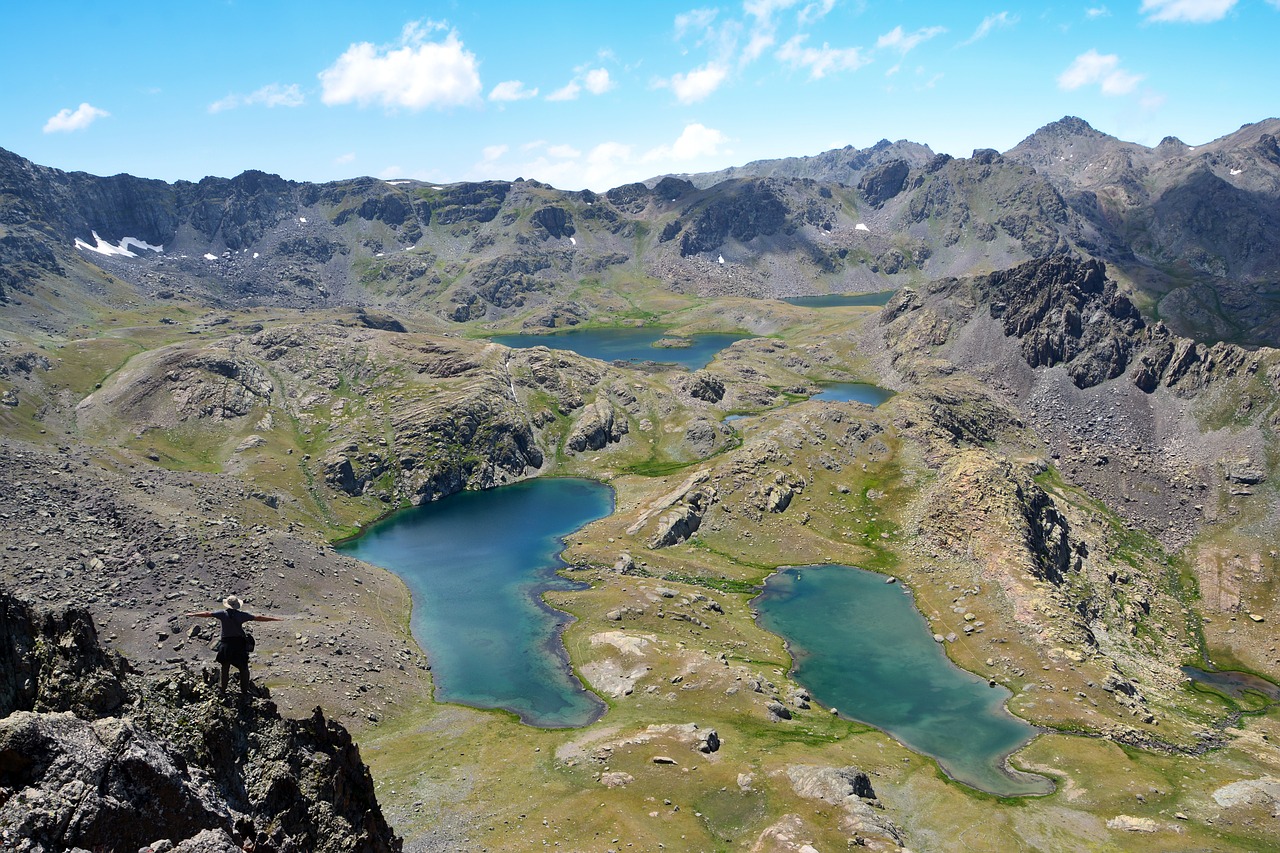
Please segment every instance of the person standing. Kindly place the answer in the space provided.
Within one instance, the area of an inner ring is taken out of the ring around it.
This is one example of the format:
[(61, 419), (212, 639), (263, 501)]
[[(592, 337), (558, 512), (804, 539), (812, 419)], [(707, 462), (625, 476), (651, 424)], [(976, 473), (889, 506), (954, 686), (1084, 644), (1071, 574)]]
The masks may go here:
[(183, 616), (202, 618), (217, 618), (221, 624), (221, 637), (217, 647), (216, 661), (221, 665), (220, 692), (225, 692), (228, 682), (230, 666), (234, 665), (239, 669), (241, 694), (247, 695), (250, 679), (248, 655), (250, 651), (249, 638), (242, 626), (249, 621), (282, 621), (279, 617), (252, 614), (242, 609), (242, 602), (237, 596), (229, 595), (222, 601), (224, 608), (216, 611), (188, 612)]

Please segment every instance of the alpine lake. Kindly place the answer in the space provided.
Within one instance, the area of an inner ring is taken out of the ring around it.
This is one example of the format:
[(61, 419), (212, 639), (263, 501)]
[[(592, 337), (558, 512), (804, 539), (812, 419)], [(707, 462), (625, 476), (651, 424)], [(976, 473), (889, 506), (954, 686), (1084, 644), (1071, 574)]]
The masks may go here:
[[(574, 675), (560, 636), (572, 617), (545, 604), (543, 592), (582, 588), (560, 574), (564, 537), (613, 511), (613, 492), (604, 484), (577, 478), (540, 478), (481, 492), (466, 492), (391, 515), (339, 547), (348, 555), (390, 570), (404, 581), (413, 596), (411, 630), (431, 660), (437, 701), (512, 712), (528, 725), (548, 728), (581, 727), (598, 720), (607, 706)], [(1048, 779), (1007, 769), (1004, 758), (1034, 737), (1036, 730), (1004, 709), (1008, 693), (951, 664), (903, 587), (885, 583), (885, 577), (847, 566), (827, 565), (783, 570), (771, 575), (754, 603), (760, 624), (786, 640), (794, 660), (794, 675), (818, 701), (845, 716), (880, 728), (913, 750), (932, 757), (956, 780), (999, 797), (1037, 795), (1051, 791)], [(548, 346), (607, 361), (660, 361), (698, 370), (741, 335), (707, 334), (678, 339), (682, 346), (655, 346), (666, 333), (650, 328), (610, 328), (537, 335), (501, 335), (491, 340), (510, 347)], [(868, 383), (827, 383), (813, 399), (863, 402), (876, 407), (893, 393)], [(822, 305), (881, 305), (889, 294), (862, 294)]]
[[(612, 489), (593, 481), (569, 478), (541, 478), (482, 492), (465, 492), (390, 516), (341, 547), (348, 555), (386, 568), (403, 579), (413, 596), (412, 631), (430, 658), (439, 701), (510, 711), (528, 725), (551, 728), (586, 726), (600, 717), (606, 705), (574, 676), (560, 636), (571, 617), (546, 605), (541, 594), (548, 590), (581, 588), (559, 574), (564, 536), (613, 511)], [(820, 702), (846, 716), (879, 727), (915, 751), (934, 757), (948, 774), (965, 784), (1002, 797), (1048, 793), (1048, 780), (1004, 769), (1004, 757), (1029, 741), (1037, 731), (1003, 709), (1008, 694), (950, 663), (902, 586), (885, 583), (885, 577), (846, 566), (828, 565), (784, 570), (772, 575), (754, 603), (762, 626), (787, 640), (795, 665), (795, 676)]]
[(572, 351), (584, 356), (606, 361), (670, 363), (693, 370), (705, 367), (721, 349), (749, 336), (740, 334), (704, 333), (686, 336), (671, 336), (663, 329), (651, 327), (626, 327), (622, 328), (590, 328), (540, 334), (517, 334), (492, 336), (492, 342), (514, 348), (529, 348), (539, 346)]

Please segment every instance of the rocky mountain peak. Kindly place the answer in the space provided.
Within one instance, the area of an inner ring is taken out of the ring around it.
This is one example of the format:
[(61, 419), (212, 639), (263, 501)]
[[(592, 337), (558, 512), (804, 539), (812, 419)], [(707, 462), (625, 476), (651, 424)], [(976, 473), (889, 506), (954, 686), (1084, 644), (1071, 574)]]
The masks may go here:
[(1048, 124), (1036, 131), (1032, 136), (1043, 135), (1057, 137), (1084, 136), (1106, 136), (1094, 128), (1086, 121), (1076, 116), (1064, 116), (1063, 118)]

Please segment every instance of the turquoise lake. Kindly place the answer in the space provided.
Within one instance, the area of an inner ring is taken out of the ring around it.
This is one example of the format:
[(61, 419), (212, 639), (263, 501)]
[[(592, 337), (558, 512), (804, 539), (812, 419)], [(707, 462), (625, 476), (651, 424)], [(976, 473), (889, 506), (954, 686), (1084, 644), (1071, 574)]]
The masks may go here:
[(402, 578), (413, 596), (411, 630), (431, 661), (437, 700), (512, 711), (526, 724), (548, 728), (582, 726), (595, 721), (605, 709), (604, 703), (577, 680), (568, 663), (560, 632), (572, 617), (549, 606), (539, 597), (546, 590), (581, 588), (559, 575), (563, 537), (613, 511), (613, 492), (603, 484), (581, 479), (541, 478), (482, 492), (465, 492), (388, 517), (340, 549), (352, 557), (387, 568)]
[(892, 297), (896, 291), (891, 290), (871, 293), (841, 294), (834, 294), (817, 296), (791, 297), (783, 299), (786, 303), (802, 307), (818, 308), (854, 306), (884, 306)]
[[(746, 336), (738, 334), (714, 333), (676, 336), (661, 328), (634, 328), (578, 329), (547, 334), (519, 334), (494, 336), (491, 340), (502, 345), (515, 348), (525, 348), (541, 346), (572, 351), (584, 356), (605, 361), (651, 361), (676, 364), (691, 369), (706, 367), (718, 352)], [(691, 342), (688, 347), (654, 347), (654, 343), (665, 338), (676, 338)]]
[(794, 676), (819, 701), (844, 715), (884, 730), (912, 750), (934, 757), (950, 777), (978, 789), (1002, 796), (1020, 796), (1049, 793), (1051, 781), (1028, 774), (1011, 775), (1003, 769), (1005, 757), (1030, 741), (1038, 731), (1003, 708), (1010, 694), (1003, 687), (990, 688), (984, 680), (953, 665), (933, 638), (922, 615), (900, 585), (886, 583), (883, 576), (846, 566), (828, 565), (786, 569), (771, 576), (755, 603), (762, 626), (787, 640), (794, 662)]

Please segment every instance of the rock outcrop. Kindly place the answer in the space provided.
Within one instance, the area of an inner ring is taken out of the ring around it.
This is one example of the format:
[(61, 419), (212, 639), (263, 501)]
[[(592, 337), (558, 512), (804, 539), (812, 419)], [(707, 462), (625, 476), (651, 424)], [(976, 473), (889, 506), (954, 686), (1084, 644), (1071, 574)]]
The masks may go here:
[(317, 708), (309, 719), (283, 719), (261, 689), (237, 701), (221, 701), (210, 683), (187, 672), (147, 682), (130, 674), (122, 658), (99, 648), (91, 619), (85, 611), (40, 612), (0, 591), (0, 654), (5, 655), (0, 687), (0, 846), (15, 853), (52, 853), (70, 849), (134, 851), (162, 840), (182, 851), (236, 850), (395, 853), (402, 845), (382, 816), (369, 772), (348, 732)]

